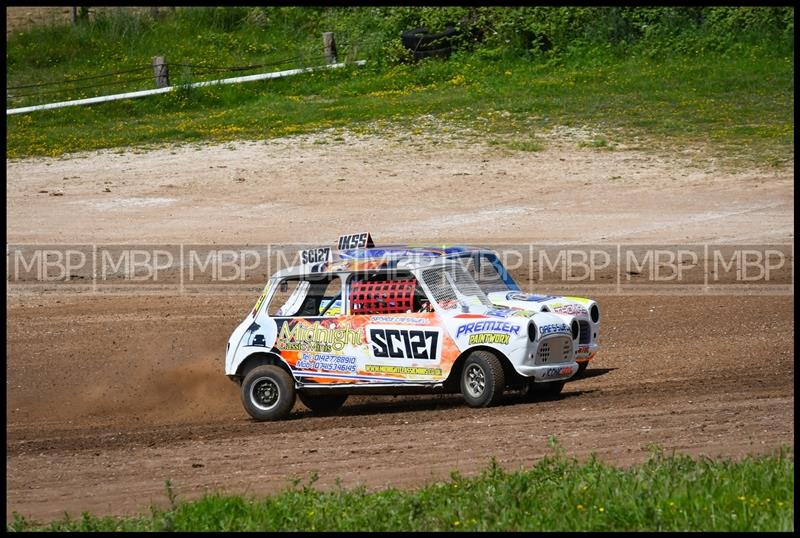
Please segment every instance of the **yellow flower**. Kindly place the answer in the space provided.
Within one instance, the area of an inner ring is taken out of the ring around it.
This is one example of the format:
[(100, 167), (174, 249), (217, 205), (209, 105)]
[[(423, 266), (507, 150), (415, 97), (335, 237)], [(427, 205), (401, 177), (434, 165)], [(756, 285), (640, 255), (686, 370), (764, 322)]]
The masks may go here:
[(598, 508), (598, 511), (602, 513), (603, 511), (604, 513), (604, 509), (605, 508), (602, 507)]
[(460, 525), (460, 521), (457, 520), (453, 522), (454, 527), (455, 526), (459, 526)]
[(579, 510), (583, 510), (584, 508), (585, 507), (581, 504), (577, 504), (576, 507)]

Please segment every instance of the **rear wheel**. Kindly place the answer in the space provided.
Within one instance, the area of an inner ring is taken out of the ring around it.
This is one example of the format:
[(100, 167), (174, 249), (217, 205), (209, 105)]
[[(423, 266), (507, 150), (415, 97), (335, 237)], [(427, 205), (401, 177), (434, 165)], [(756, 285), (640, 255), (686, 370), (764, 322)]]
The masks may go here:
[(280, 367), (273, 365), (264, 365), (253, 368), (245, 377), (241, 389), (241, 395), (243, 404), (249, 415), (257, 421), (279, 420), (288, 416), (295, 403), (296, 395), (292, 376)]
[(588, 367), (589, 361), (585, 361), (583, 362), (579, 362), (578, 365), (578, 370), (576, 374), (577, 375), (579, 375), (583, 373), (586, 369)]
[(321, 414), (331, 414), (337, 411), (344, 403), (349, 395), (312, 395), (299, 391), (298, 396), (301, 402), (314, 413)]
[(461, 375), (461, 391), (467, 404), (472, 407), (488, 407), (498, 404), (502, 398), (505, 382), (504, 372), (498, 357), (486, 351), (474, 351), (469, 355), (464, 364)]

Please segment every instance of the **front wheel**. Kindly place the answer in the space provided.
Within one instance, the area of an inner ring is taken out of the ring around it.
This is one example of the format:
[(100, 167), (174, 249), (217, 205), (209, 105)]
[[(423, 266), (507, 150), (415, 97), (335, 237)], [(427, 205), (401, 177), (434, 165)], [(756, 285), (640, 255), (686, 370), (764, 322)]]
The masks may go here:
[(263, 365), (255, 368), (248, 373), (242, 382), (241, 395), (244, 407), (251, 417), (259, 421), (279, 420), (288, 416), (295, 403), (296, 395), (292, 376), (278, 366), (272, 365)]
[(486, 351), (475, 351), (469, 355), (464, 364), (461, 375), (461, 391), (467, 404), (471, 407), (488, 407), (498, 404), (502, 398), (505, 382), (502, 365), (496, 356)]
[(576, 374), (577, 375), (581, 375), (586, 369), (588, 367), (589, 361), (585, 361), (583, 362), (579, 362), (578, 365), (578, 370)]
[(311, 395), (301, 391), (298, 394), (300, 401), (313, 412), (317, 414), (331, 414), (337, 411), (344, 403), (349, 395)]

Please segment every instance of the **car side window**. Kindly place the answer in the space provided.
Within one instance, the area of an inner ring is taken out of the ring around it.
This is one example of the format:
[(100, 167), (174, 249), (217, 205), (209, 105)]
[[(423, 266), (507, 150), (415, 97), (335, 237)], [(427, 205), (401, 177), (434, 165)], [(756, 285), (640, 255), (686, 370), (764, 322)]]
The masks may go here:
[(335, 316), (341, 314), (341, 280), (336, 276), (326, 275), (318, 278), (301, 277), (287, 278), (280, 283), (270, 303), (268, 310), (269, 315), (275, 317), (287, 317), (300, 316), (304, 317)]
[(353, 275), (350, 281), (348, 298), (350, 305), (350, 313), (354, 315), (389, 314), (399, 314), (426, 311), (425, 306), (428, 302), (426, 295), (414, 276), (409, 272), (389, 273), (376, 272)]

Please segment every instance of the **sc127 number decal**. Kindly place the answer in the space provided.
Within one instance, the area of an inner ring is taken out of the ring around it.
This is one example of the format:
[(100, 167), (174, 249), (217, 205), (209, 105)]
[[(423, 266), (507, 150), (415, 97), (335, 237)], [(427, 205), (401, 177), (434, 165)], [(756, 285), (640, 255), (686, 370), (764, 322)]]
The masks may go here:
[(369, 232), (364, 232), (364, 233), (345, 235), (340, 236), (338, 242), (338, 250), (361, 248), (371, 248), (375, 246)]
[(300, 251), (301, 264), (326, 262), (331, 260), (331, 247), (322, 247), (320, 248), (315, 248), (303, 250)]
[(418, 329), (403, 327), (392, 328), (382, 327), (368, 327), (370, 350), (373, 358), (388, 359), (433, 360), (438, 360), (439, 356), (440, 330)]

